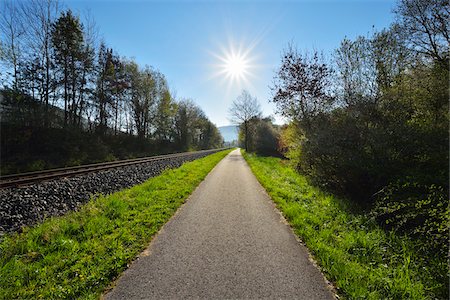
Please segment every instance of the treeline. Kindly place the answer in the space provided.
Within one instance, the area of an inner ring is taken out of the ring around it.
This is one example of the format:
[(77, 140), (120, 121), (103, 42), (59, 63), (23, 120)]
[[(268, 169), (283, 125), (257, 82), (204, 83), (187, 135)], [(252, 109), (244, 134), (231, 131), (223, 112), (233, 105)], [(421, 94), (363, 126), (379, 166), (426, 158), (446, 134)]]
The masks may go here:
[(262, 155), (279, 155), (278, 146), (278, 142), (280, 135), (280, 127), (273, 124), (271, 117), (264, 117), (259, 103), (256, 97), (253, 97), (248, 91), (243, 90), (239, 96), (234, 100), (229, 110), (230, 121), (239, 126), (238, 139), (239, 146), (244, 148), (248, 152), (255, 152)]
[(2, 94), (2, 127), (29, 128), (57, 128), (70, 132), (79, 131), (100, 137), (128, 135), (140, 140), (142, 144), (153, 144), (153, 152), (182, 151), (220, 147), (223, 141), (215, 125), (208, 120), (203, 111), (190, 100), (176, 100), (171, 93), (165, 76), (154, 68), (147, 66), (141, 67), (133, 60), (121, 56), (103, 42), (98, 42), (98, 33), (94, 22), (88, 15), (83, 21), (70, 10), (61, 10), (62, 5), (56, 0), (2, 1), (0, 18), (1, 32)]
[(280, 114), (291, 121), (283, 131), (279, 147), (301, 172), (307, 175), (316, 184), (332, 192), (345, 196), (362, 208), (370, 210), (373, 217), (384, 227), (421, 239), (425, 243), (420, 243), (425, 253), (438, 253), (444, 258), (448, 254), (449, 188), (448, 174), (449, 166), (449, 38), (449, 5), (447, 1), (433, 0), (401, 0), (396, 7), (396, 21), (390, 28), (375, 32), (368, 37), (360, 36), (353, 40), (344, 39), (329, 63), (318, 51), (302, 53), (290, 44), (285, 50), (272, 87), (274, 101)]

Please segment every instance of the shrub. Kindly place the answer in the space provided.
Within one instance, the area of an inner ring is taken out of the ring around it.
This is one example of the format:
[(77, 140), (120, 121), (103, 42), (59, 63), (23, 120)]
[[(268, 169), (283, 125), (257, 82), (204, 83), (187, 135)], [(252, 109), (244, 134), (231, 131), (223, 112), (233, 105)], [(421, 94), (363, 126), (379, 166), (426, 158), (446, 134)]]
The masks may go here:
[(434, 252), (445, 256), (448, 252), (448, 241), (449, 231), (448, 227), (450, 214), (448, 202), (448, 192), (441, 186), (433, 185), (424, 185), (417, 182), (412, 178), (408, 178), (411, 180), (400, 180), (385, 187), (377, 196), (377, 203), (372, 213), (380, 225), (384, 226), (387, 230), (394, 230), (400, 233), (409, 235), (420, 239), (424, 242), (423, 246), (424, 250)]

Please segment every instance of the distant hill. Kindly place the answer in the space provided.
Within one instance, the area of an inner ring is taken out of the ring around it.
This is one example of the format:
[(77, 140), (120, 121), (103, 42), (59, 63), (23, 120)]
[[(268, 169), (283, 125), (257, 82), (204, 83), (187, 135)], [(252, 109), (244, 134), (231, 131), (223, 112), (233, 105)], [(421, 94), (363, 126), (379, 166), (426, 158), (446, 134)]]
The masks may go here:
[(238, 139), (238, 126), (234, 125), (230, 125), (228, 126), (224, 126), (218, 127), (219, 130), (225, 142), (230, 142), (239, 140)]

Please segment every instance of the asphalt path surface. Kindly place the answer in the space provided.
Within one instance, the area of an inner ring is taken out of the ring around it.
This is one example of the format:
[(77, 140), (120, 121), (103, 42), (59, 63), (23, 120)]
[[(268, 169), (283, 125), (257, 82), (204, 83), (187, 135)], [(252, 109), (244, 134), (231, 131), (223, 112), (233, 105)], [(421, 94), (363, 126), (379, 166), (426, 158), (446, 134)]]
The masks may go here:
[(273, 203), (253, 174), (237, 149), (223, 159), (210, 173), (189, 198), (187, 202), (163, 228), (149, 246), (118, 280), (115, 287), (105, 295), (105, 299), (178, 299), (182, 298), (225, 299), (259, 298), (272, 299), (335, 299), (323, 276), (310, 260), (306, 249), (297, 239), (276, 209)]

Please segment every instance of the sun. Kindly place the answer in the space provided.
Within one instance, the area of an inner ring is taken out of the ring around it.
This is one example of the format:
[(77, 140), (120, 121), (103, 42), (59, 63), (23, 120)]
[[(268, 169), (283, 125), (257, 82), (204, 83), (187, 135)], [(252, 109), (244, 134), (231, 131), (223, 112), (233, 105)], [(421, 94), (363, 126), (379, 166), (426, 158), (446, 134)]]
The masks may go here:
[(254, 60), (254, 56), (251, 54), (250, 49), (242, 48), (241, 47), (229, 46), (228, 48), (222, 47), (220, 53), (212, 53), (217, 60), (217, 61), (214, 65), (215, 71), (212, 77), (217, 77), (228, 83), (230, 85), (240, 85), (248, 83), (250, 78), (254, 77), (253, 70), (255, 67)]
[(211, 60), (208, 64), (210, 72), (209, 71), (207, 80), (214, 80), (221, 86), (225, 86), (227, 92), (243, 89), (252, 89), (260, 79), (261, 70), (265, 69), (265, 65), (261, 64), (261, 55), (255, 49), (258, 44), (259, 39), (251, 40), (242, 39), (240, 42), (229, 37), (228, 41), (224, 40), (217, 41), (217, 45), (214, 50), (208, 48), (207, 52)]
[(248, 73), (248, 64), (245, 58), (241, 55), (232, 54), (228, 54), (224, 59), (224, 62), (223, 67), (226, 74), (228, 76), (234, 79), (235, 78), (243, 78), (246, 73)]

